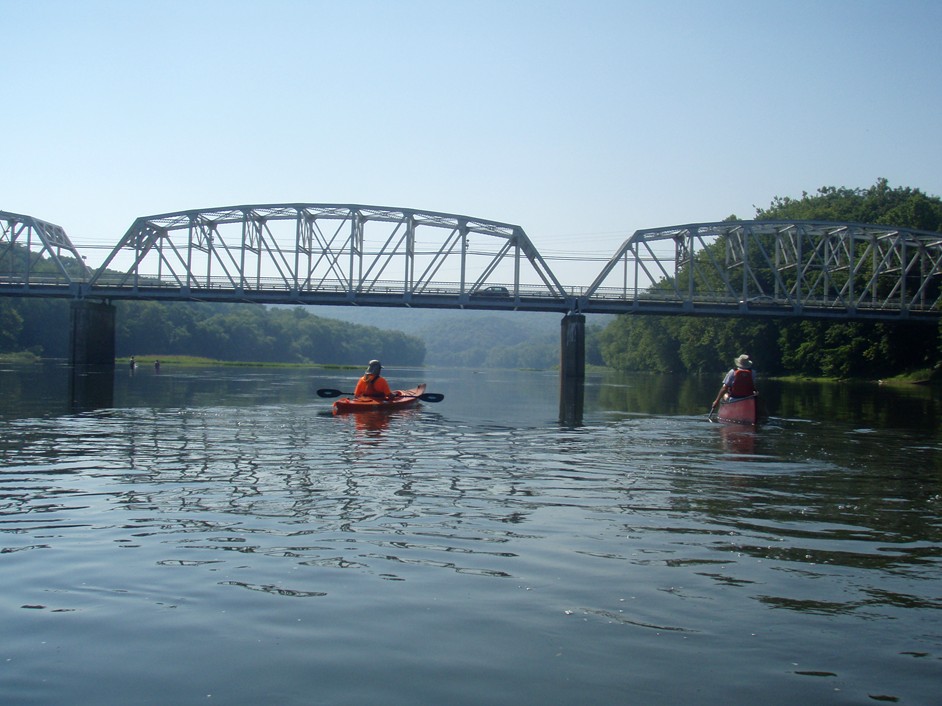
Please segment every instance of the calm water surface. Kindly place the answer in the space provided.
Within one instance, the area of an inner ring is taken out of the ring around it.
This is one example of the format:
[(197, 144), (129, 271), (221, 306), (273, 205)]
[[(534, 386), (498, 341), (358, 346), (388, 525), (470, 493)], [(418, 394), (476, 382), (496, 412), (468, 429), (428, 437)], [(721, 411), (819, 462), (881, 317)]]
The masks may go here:
[(101, 394), (60, 366), (0, 369), (0, 704), (792, 704), (939, 703), (942, 690), (942, 463), (938, 396), (925, 389), (899, 391), (873, 385), (766, 384), (763, 389), (772, 419), (757, 432), (708, 422), (706, 413), (719, 381), (612, 375), (589, 378), (582, 425), (559, 424), (556, 373), (386, 370), (394, 386), (426, 381), (445, 401), (383, 418), (332, 417), (316, 387), (352, 388), (358, 371), (218, 368), (116, 371), (113, 393)]

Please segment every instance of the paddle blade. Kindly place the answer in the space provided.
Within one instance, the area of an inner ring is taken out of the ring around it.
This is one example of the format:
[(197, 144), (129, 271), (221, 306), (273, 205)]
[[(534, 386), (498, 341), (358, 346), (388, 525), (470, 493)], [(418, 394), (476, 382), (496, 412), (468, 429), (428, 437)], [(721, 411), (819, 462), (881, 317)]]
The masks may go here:
[(444, 394), (436, 393), (425, 393), (419, 396), (420, 400), (432, 403), (440, 402), (444, 400)]
[(334, 398), (339, 397), (345, 394), (341, 391), (336, 389), (318, 389), (316, 392), (317, 395), (323, 398)]

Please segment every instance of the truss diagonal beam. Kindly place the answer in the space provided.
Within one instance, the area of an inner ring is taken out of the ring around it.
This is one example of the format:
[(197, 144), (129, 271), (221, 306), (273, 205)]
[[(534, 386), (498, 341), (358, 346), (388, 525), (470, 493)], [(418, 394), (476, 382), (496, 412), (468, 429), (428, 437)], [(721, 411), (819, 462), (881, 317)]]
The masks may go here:
[(227, 289), (243, 292), (284, 291), (295, 294), (334, 293), (354, 301), (367, 294), (401, 295), (405, 304), (415, 295), (433, 295), (440, 290), (466, 298), (488, 283), (507, 286), (516, 299), (523, 288), (553, 300), (566, 300), (566, 292), (521, 227), (515, 225), (443, 213), (361, 205), (303, 203), (241, 206), (169, 213), (137, 219), (89, 282), (91, 290), (106, 293), (109, 287), (181, 288), (182, 280), (191, 296)]
[(90, 274), (83, 258), (70, 240), (62, 227), (31, 216), (4, 211), (0, 211), (0, 275), (9, 281), (20, 283), (26, 290), (35, 285), (49, 286), (64, 285), (72, 286), (85, 282)]
[(812, 316), (819, 315), (906, 318), (912, 315), (942, 315), (942, 234), (881, 225), (803, 221), (737, 221), (693, 224), (636, 231), (612, 257), (584, 293), (582, 307), (586, 310), (615, 310), (603, 303), (618, 300), (630, 302), (632, 311), (653, 310), (659, 304), (677, 304), (676, 312), (706, 311), (712, 305), (733, 306), (746, 313), (756, 306), (764, 307), (770, 315)]

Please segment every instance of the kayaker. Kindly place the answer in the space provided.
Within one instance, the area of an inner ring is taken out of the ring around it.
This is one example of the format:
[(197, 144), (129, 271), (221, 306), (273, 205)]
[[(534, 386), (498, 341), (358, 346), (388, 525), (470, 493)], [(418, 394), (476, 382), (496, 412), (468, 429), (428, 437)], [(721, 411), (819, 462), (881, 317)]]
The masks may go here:
[(374, 359), (369, 362), (368, 367), (364, 374), (357, 383), (354, 393), (354, 397), (372, 397), (389, 400), (393, 398), (393, 394), (387, 381), (380, 375), (382, 368), (380, 361)]
[(747, 354), (742, 354), (734, 360), (735, 367), (727, 373), (713, 405), (714, 410), (722, 399), (748, 397), (757, 393), (754, 377), (752, 370), (753, 364)]

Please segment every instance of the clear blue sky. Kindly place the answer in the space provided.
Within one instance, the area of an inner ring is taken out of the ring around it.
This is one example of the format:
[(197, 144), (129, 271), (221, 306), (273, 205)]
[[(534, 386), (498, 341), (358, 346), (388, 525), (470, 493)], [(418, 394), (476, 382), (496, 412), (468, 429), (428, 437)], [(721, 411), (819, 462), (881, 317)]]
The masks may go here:
[[(359, 203), (449, 212), (520, 224), (544, 254), (610, 255), (635, 229), (752, 215), (776, 196), (799, 197), (822, 186), (868, 187), (879, 178), (942, 195), (942, 3), (937, 0), (694, 1), (288, 0), (0, 0), (3, 170), (0, 174), (0, 208), (59, 223), (77, 245), (115, 244), (137, 216), (194, 208), (287, 202)], [(580, 284), (582, 276), (553, 263), (563, 283)], [(89, 264), (100, 264), (108, 250), (90, 250)]]

